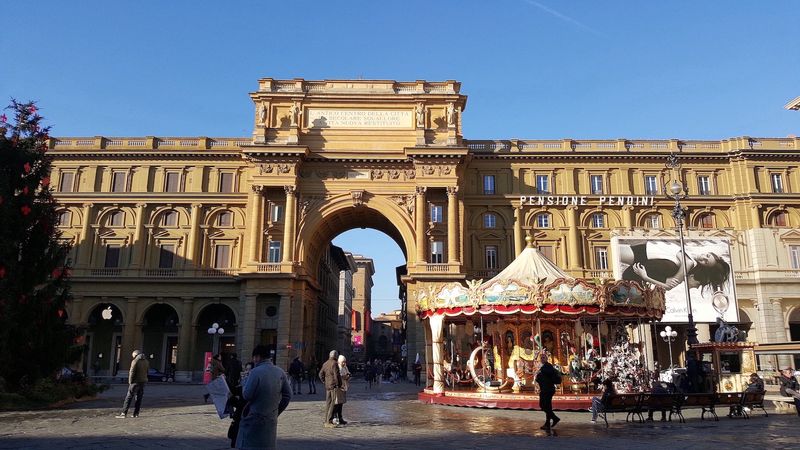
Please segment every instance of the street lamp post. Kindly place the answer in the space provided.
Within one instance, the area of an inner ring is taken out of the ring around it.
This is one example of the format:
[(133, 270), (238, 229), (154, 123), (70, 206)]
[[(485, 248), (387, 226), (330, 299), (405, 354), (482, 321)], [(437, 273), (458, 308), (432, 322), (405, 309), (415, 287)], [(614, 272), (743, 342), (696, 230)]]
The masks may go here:
[(214, 354), (218, 347), (217, 342), (218, 336), (221, 336), (226, 331), (217, 323), (213, 323), (211, 327), (207, 329), (207, 333), (212, 337), (212, 354)]
[(681, 200), (686, 199), (688, 195), (686, 186), (683, 182), (680, 172), (680, 161), (675, 153), (670, 153), (667, 159), (666, 167), (677, 173), (680, 180), (675, 179), (671, 182), (667, 196), (676, 201), (671, 214), (675, 220), (678, 231), (682, 262), (683, 281), (688, 311), (687, 338), (687, 345), (699, 344), (697, 337), (697, 329), (694, 321), (686, 265), (687, 265), (684, 239), (683, 226), (686, 216), (686, 212), (681, 204)]
[(666, 326), (664, 330), (659, 333), (662, 339), (668, 344), (670, 364), (669, 370), (671, 376), (673, 372), (673, 360), (671, 348), (671, 345), (674, 341), (677, 335), (676, 331), (672, 330), (671, 326)]

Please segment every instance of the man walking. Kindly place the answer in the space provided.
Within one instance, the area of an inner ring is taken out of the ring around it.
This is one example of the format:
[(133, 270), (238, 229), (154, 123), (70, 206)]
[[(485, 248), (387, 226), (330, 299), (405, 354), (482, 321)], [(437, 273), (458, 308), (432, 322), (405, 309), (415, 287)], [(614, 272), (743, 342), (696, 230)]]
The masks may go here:
[(559, 373), (548, 360), (547, 352), (542, 352), (541, 357), (541, 368), (539, 372), (536, 376), (535, 381), (540, 385), (540, 407), (546, 414), (546, 423), (540, 428), (544, 430), (550, 430), (551, 427), (555, 427), (560, 420), (553, 412), (552, 399), (556, 390), (556, 385), (561, 384), (561, 377)]
[(291, 399), (291, 392), (286, 373), (281, 369), (273, 365), (269, 356), (269, 349), (263, 345), (259, 345), (252, 351), (252, 359), (254, 366), (247, 377), (242, 390), (242, 397), (248, 404), (240, 420), (238, 434), (236, 438), (236, 447), (240, 449), (277, 449), (277, 427), (278, 417), (287, 407)]
[(119, 418), (126, 418), (131, 401), (135, 398), (133, 416), (135, 419), (139, 415), (142, 399), (144, 386), (147, 381), (147, 376), (149, 368), (149, 364), (144, 354), (139, 350), (132, 351), (132, 360), (129, 372), (129, 386), (125, 400), (124, 400), (122, 412), (114, 417)]
[(304, 366), (299, 357), (295, 357), (290, 366), (288, 371), (291, 379), (291, 389), (293, 395), (301, 395), (301, 383), (302, 375), (304, 371)]
[(334, 413), (335, 401), (335, 390), (342, 387), (342, 381), (337, 359), (339, 354), (336, 350), (332, 350), (329, 354), (329, 359), (323, 365), (318, 375), (325, 387), (326, 391), (326, 401), (324, 423), (324, 427), (329, 428), (335, 428), (338, 426), (332, 422)]

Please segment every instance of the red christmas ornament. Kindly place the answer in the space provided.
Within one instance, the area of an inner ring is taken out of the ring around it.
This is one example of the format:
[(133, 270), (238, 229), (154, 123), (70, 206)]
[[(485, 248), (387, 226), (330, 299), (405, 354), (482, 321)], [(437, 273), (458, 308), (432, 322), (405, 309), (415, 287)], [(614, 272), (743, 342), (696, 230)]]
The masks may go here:
[(30, 164), (26, 162), (24, 166), (23, 167), (26, 174), (31, 172), (31, 166)]
[(25, 186), (22, 191), (24, 195), (27, 195), (29, 192), (29, 188), (26, 186)]
[(42, 186), (46, 187), (49, 186), (50, 182), (50, 177), (44, 177), (41, 182)]
[(55, 279), (59, 278), (61, 276), (62, 272), (61, 268), (56, 268), (52, 271), (51, 276), (54, 280)]
[(28, 111), (33, 114), (34, 113), (38, 110), (37, 109), (35, 105), (31, 105), (30, 107), (29, 105)]
[(0, 122), (5, 123), (7, 122), (7, 116), (5, 114), (1, 114), (3, 115), (0, 115)]
[(62, 309), (58, 309), (57, 312), (58, 317), (61, 318), (62, 318), (64, 314), (64, 310)]
[(30, 207), (26, 205), (25, 205), (20, 208), (23, 215), (23, 216), (27, 216), (32, 211)]

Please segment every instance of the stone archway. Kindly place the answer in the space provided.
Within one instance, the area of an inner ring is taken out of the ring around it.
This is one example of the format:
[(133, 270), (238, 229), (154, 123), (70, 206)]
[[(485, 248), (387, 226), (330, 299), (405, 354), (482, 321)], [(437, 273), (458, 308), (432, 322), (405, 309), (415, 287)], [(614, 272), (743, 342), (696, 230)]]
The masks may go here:
[(105, 302), (96, 304), (87, 310), (86, 321), (86, 334), (83, 341), (85, 345), (81, 363), (82, 369), (87, 375), (104, 377), (111, 376), (116, 376), (120, 369), (120, 362), (122, 355), (122, 340), (124, 323), (124, 317), (120, 308), (112, 303)]
[(141, 322), (142, 344), (141, 350), (150, 359), (150, 366), (166, 374), (168, 378), (174, 378), (174, 373), (177, 365), (178, 339), (180, 320), (177, 310), (171, 305), (167, 303), (157, 303), (152, 305), (143, 313)]
[(416, 254), (416, 246), (414, 228), (412, 215), (394, 201), (385, 197), (364, 192), (357, 202), (352, 193), (340, 194), (333, 197), (301, 218), (296, 247), (296, 259), (308, 270), (314, 270), (325, 247), (332, 238), (345, 231), (356, 228), (371, 228), (385, 233), (396, 242), (408, 260)]

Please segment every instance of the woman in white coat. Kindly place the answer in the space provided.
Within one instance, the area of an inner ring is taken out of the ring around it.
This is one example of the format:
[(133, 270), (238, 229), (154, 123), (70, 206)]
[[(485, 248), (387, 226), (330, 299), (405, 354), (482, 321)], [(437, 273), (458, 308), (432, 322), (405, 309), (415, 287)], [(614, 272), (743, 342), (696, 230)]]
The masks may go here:
[(338, 359), (338, 365), (342, 381), (342, 387), (336, 389), (335, 398), (334, 414), (334, 419), (337, 420), (339, 425), (346, 425), (348, 422), (343, 419), (342, 412), (343, 405), (346, 401), (346, 395), (349, 385), (349, 379), (352, 377), (346, 363), (346, 358), (344, 355), (340, 355)]

